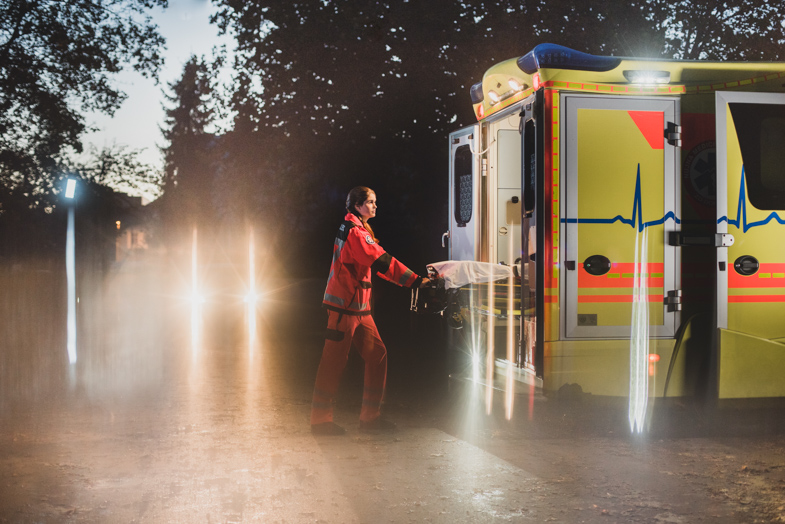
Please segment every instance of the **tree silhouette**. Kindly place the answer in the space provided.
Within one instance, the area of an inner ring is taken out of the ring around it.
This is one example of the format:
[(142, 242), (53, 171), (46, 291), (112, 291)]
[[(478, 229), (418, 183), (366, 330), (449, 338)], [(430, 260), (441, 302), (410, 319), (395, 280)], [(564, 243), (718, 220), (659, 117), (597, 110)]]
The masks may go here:
[(0, 205), (7, 204), (9, 198), (26, 199), (33, 207), (40, 204), (40, 195), (52, 189), (52, 174), (62, 149), (69, 147), (81, 152), (80, 135), (86, 130), (82, 111), (102, 111), (111, 114), (124, 99), (124, 94), (111, 84), (110, 76), (128, 65), (146, 75), (155, 75), (162, 62), (159, 51), (164, 42), (146, 11), (155, 6), (167, 6), (167, 0), (1, 0), (0, 5), (0, 180), (4, 197)]
[(214, 157), (215, 136), (207, 130), (213, 121), (213, 110), (210, 105), (212, 93), (208, 69), (203, 60), (193, 56), (184, 65), (182, 78), (170, 84), (171, 93), (166, 97), (171, 106), (166, 109), (166, 121), (162, 132), (168, 144), (163, 149), (165, 160), (163, 189), (167, 219), (177, 224), (185, 225), (209, 223), (213, 215), (212, 192), (214, 184)]

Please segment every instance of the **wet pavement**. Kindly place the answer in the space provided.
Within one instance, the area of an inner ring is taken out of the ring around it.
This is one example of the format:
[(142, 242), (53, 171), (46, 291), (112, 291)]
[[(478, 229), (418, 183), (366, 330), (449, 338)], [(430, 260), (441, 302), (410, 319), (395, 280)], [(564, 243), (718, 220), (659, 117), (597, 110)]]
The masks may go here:
[[(363, 371), (359, 356), (351, 355), (337, 400), (336, 421), (348, 429), (344, 437), (313, 437), (308, 424), (311, 392), (321, 349), (324, 315), (317, 305), (323, 282), (306, 281), (293, 284), (260, 306), (254, 338), (240, 303), (203, 308), (197, 318), (170, 297), (131, 282), (124, 282), (157, 305), (127, 310), (127, 300), (105, 302), (101, 318), (107, 333), (85, 349), (76, 366), (41, 365), (45, 377), (5, 355), (3, 377), (13, 376), (16, 365), (36, 387), (15, 383), (2, 404), (0, 435), (0, 522), (208, 522), (320, 523), (631, 522), (661, 523), (785, 521), (785, 451), (780, 409), (713, 412), (687, 403), (656, 407), (650, 432), (640, 436), (630, 435), (624, 404), (580, 396), (558, 400), (521, 387), (515, 394), (512, 420), (505, 419), (505, 392), (448, 376), (454, 357), (444, 348), (442, 327), (437, 319), (398, 314), (408, 299), (405, 293), (383, 292), (376, 317), (391, 358), (385, 416), (399, 425), (397, 433), (381, 435), (364, 435), (357, 430)], [(144, 320), (131, 326), (121, 320), (130, 317)], [(193, 318), (200, 319), (198, 331), (190, 330)]]

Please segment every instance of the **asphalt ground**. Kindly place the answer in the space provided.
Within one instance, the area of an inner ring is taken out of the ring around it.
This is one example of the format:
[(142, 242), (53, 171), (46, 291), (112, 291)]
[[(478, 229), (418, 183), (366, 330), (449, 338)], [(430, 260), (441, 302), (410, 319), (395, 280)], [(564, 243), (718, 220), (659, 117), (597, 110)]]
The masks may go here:
[(187, 303), (167, 290), (167, 276), (145, 270), (114, 279), (95, 308), (82, 307), (94, 320), (85, 324), (79, 362), (71, 366), (62, 356), (53, 327), (4, 334), (0, 439), (0, 522), (263, 522), (267, 523), (488, 522), (643, 522), (647, 523), (738, 522), (780, 522), (785, 520), (785, 454), (781, 407), (742, 407), (718, 410), (699, 402), (655, 403), (647, 432), (631, 434), (624, 400), (600, 399), (579, 393), (556, 399), (520, 386), (510, 395), (502, 379), (489, 386), (464, 379), (459, 371), (464, 360), (445, 345), (445, 328), (438, 318), (411, 315), (406, 292), (390, 288), (377, 295), (377, 322), (389, 353), (389, 381), (383, 416), (399, 424), (395, 434), (367, 435), (357, 430), (362, 388), (362, 361), (351, 353), (336, 402), (335, 420), (348, 430), (340, 437), (313, 437), (309, 424), (310, 399), (323, 339), (325, 314), (318, 305), (324, 282), (311, 280), (284, 283), (259, 306), (253, 344), (241, 300), (205, 303), (195, 317)]

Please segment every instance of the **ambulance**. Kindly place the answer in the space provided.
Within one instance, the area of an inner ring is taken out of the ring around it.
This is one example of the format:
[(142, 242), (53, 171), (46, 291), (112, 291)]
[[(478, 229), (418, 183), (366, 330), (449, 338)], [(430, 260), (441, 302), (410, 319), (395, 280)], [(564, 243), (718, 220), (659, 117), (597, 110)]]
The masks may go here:
[(454, 343), (487, 366), (483, 378), (515, 371), (516, 379), (533, 385), (548, 395), (570, 388), (590, 395), (637, 398), (703, 396), (721, 399), (785, 397), (785, 63), (660, 60), (591, 55), (553, 44), (541, 44), (523, 56), (493, 65), (470, 91), (477, 123), (449, 134), (449, 228), (442, 239), (450, 260), (510, 267), (510, 278), (460, 287), (444, 314), (463, 333)]

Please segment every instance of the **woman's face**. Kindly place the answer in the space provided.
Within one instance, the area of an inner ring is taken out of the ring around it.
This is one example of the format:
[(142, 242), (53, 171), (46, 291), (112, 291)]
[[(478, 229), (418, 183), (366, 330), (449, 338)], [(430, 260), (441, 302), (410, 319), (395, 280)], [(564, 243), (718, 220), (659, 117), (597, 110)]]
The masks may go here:
[(367, 220), (371, 218), (375, 217), (377, 208), (376, 201), (376, 195), (371, 191), (364, 203), (355, 206), (356, 209), (363, 218)]

